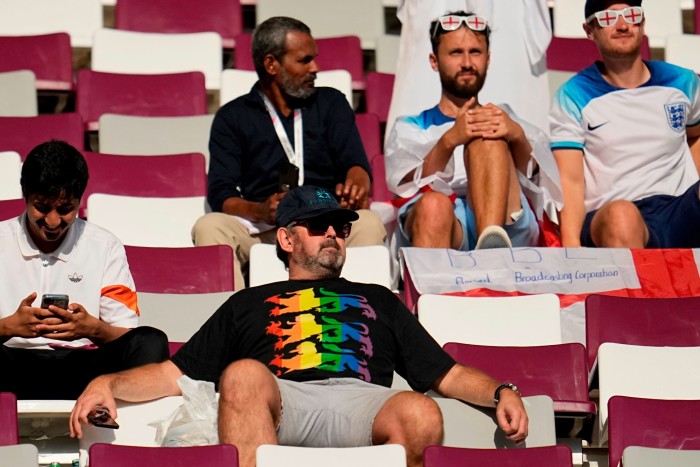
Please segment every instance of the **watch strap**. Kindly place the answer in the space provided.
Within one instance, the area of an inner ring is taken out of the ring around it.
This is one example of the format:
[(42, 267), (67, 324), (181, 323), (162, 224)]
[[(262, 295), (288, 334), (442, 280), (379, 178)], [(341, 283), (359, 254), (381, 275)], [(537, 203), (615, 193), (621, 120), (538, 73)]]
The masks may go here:
[(503, 383), (497, 387), (494, 393), (494, 398), (493, 398), (495, 405), (499, 405), (498, 404), (500, 400), (500, 394), (502, 390), (507, 388), (512, 390), (518, 394), (519, 396), (520, 394), (518, 387), (511, 383)]

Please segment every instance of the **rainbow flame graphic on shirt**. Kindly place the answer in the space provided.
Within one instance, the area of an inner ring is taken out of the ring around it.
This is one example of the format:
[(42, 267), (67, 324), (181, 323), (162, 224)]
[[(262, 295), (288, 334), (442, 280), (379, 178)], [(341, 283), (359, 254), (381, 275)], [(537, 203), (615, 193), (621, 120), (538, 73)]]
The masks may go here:
[(376, 320), (376, 314), (366, 298), (358, 295), (333, 293), (321, 287), (316, 290), (312, 288), (291, 292), (270, 297), (265, 301), (276, 305), (270, 312), (270, 324), (266, 329), (266, 333), (277, 337), (275, 348), (275, 356), (269, 365), (278, 376), (293, 371), (313, 368), (338, 373), (354, 372), (358, 378), (369, 382), (371, 378), (367, 368), (367, 359), (373, 355), (373, 348), (367, 325), (362, 322), (357, 322), (358, 314), (372, 320)]

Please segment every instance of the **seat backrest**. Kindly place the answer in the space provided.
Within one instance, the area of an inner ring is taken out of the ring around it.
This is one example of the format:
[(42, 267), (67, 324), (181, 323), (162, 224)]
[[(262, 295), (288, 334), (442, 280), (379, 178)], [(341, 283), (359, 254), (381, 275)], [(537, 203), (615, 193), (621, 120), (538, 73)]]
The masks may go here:
[(205, 155), (205, 168), (208, 169), (209, 151), (208, 147), (210, 130), (214, 114), (204, 115), (165, 117), (134, 116), (111, 114), (103, 114), (99, 120), (99, 144), (101, 152), (109, 154), (132, 155), (165, 155), (197, 152)]
[[(372, 245), (374, 246), (348, 247), (346, 259), (341, 276), (351, 281), (357, 282), (379, 284), (391, 289), (390, 253), (384, 245)], [(282, 262), (277, 258), (275, 245), (269, 244), (255, 244), (251, 249), (250, 255), (249, 286), (255, 286), (289, 279), (288, 273)]]
[(91, 194), (96, 193), (131, 196), (173, 198), (178, 197), (206, 196), (207, 186), (204, 155), (196, 153), (156, 156), (126, 156), (85, 152), (84, 156), (87, 162), (90, 176), (85, 192), (81, 200), (81, 216), (88, 218), (87, 201)]
[(0, 35), (36, 35), (63, 31), (69, 34), (72, 47), (90, 48), (93, 43), (93, 36), (96, 31), (103, 26), (103, 15), (102, 4), (100, 0), (3, 0), (0, 4)]
[[(355, 121), (362, 140), (367, 157), (371, 160), (375, 155), (383, 153), (382, 147), (380, 123), (379, 119), (376, 115), (368, 113), (356, 113), (355, 117)], [(373, 178), (376, 183), (376, 174)]]
[(593, 64), (596, 60), (600, 60), (600, 55), (597, 48), (593, 42), (587, 38), (583, 37), (561, 37), (553, 36), (546, 50), (547, 69), (551, 70), (577, 72)]
[(0, 200), (0, 222), (9, 219), (14, 218), (18, 216), (24, 212), (26, 208), (26, 203), (24, 199), (13, 199), (9, 200)]
[(17, 467), (36, 467), (38, 464), (38, 457), (39, 455), (37, 447), (33, 444), (16, 444), (14, 445), (0, 446), (0, 457), (3, 465)]
[(73, 62), (70, 36), (64, 32), (50, 34), (19, 36), (0, 36), (0, 71), (21, 70), (30, 70), (34, 73), (36, 80), (36, 88), (40, 90), (67, 91), (73, 89)]
[(239, 0), (201, 0), (197, 2), (173, 2), (169, 0), (150, 0), (146, 2), (138, 0), (124, 0), (117, 3), (115, 9), (115, 25), (117, 29), (142, 32), (167, 33), (186, 33), (214, 31), (221, 36), (223, 48), (232, 48), (234, 44), (234, 37), (243, 31), (241, 6)]
[(380, 73), (386, 73), (395, 74), (396, 72), (399, 52), (400, 36), (397, 34), (385, 34), (377, 38), (375, 57), (375, 70)]
[(137, 284), (138, 302), (140, 311), (139, 324), (143, 326), (151, 326), (161, 330), (167, 335), (169, 342), (187, 342), (231, 295), (234, 292), (186, 293), (155, 293), (139, 291)]
[(347, 35), (356, 35), (360, 37), (363, 49), (375, 50), (377, 38), (385, 33), (384, 18), (383, 3), (375, 0), (355, 0), (350, 2), (343, 0), (296, 0), (292, 2), (285, 0), (257, 0), (256, 5), (256, 25), (273, 16), (289, 16), (299, 19), (309, 26), (315, 38), (332, 37)]
[[(627, 463), (627, 449), (631, 446), (638, 446), (678, 450), (700, 450), (700, 440), (697, 435), (698, 417), (700, 417), (700, 400), (665, 400), (618, 396), (614, 396), (608, 401), (609, 421), (608, 433), (609, 437), (609, 466), (617, 466), (621, 458), (625, 457), (624, 466), (635, 466)], [(669, 460), (665, 463), (656, 463), (647, 465), (683, 465)], [(687, 465), (700, 465), (697, 462), (700, 458), (695, 457), (696, 463)]]
[(370, 163), (372, 170), (373, 177), (372, 188), (372, 201), (389, 201), (396, 197), (389, 189), (386, 183), (386, 178), (385, 155), (380, 153), (381, 154), (376, 154), (370, 158)]
[(92, 70), (101, 72), (133, 74), (162, 74), (183, 73), (197, 71), (204, 74), (206, 88), (210, 90), (220, 90), (220, 81), (223, 65), (221, 36), (214, 32), (184, 33), (179, 34), (171, 33), (166, 34), (145, 32), (136, 32), (104, 28), (96, 32), (91, 58)]
[(164, 198), (113, 195), (98, 193), (94, 193), (88, 197), (89, 220), (112, 232), (126, 245), (174, 247), (192, 247), (191, 229), (197, 219), (205, 213), (206, 200), (204, 196)]
[(599, 346), (606, 342), (651, 346), (700, 346), (700, 297), (668, 298), (635, 298), (600, 295), (591, 295), (586, 298), (585, 309), (586, 345), (589, 369), (594, 370)]
[(164, 74), (123, 74), (98, 72), (82, 68), (78, 73), (77, 86), (76, 107), (83, 119), (87, 130), (99, 130), (98, 121), (103, 114), (110, 113), (147, 116), (180, 116), (203, 115), (207, 113), (207, 100), (203, 74), (199, 72)]
[(335, 70), (340, 69), (348, 71), (351, 76), (352, 89), (357, 90), (364, 90), (366, 86), (364, 72), (363, 53), (360, 38), (355, 35), (347, 35), (333, 37), (319, 38), (315, 39), (318, 55), (315, 60), (321, 71)]
[(419, 321), (440, 345), (450, 342), (458, 342), (482, 345), (500, 345), (521, 346), (561, 344), (560, 310), (558, 297), (553, 294), (546, 294), (511, 297), (468, 297), (424, 294), (418, 299), (417, 312)]
[(562, 85), (576, 74), (575, 72), (568, 71), (548, 70), (547, 73), (549, 92), (550, 98), (552, 101), (555, 97), (559, 89)]
[(19, 444), (18, 418), (17, 407), (17, 401), (15, 395), (9, 392), (0, 392), (0, 446)]
[(0, 174), (2, 174), (2, 184), (0, 184), (0, 200), (12, 200), (22, 198), (22, 192), (20, 183), (21, 169), (21, 159), (18, 153), (11, 151), (0, 152)]
[(669, 449), (652, 448), (636, 446), (630, 446), (624, 449), (622, 460), (622, 464), (627, 467), (655, 467), (663, 465), (678, 467), (695, 467), (700, 465), (700, 449), (691, 450)]
[(265, 444), (258, 447), (256, 451), (256, 466), (261, 467), (277, 467), (282, 465), (290, 467), (325, 467), (329, 465), (336, 467), (355, 467), (361, 465), (367, 467), (406, 467), (406, 453), (404, 447), (399, 444), (388, 444), (372, 446), (337, 448), (322, 448), (270, 445)]
[(242, 33), (235, 37), (234, 64), (234, 69), (253, 71), (255, 70), (252, 57), (252, 34), (246, 33)]
[(0, 72), (0, 116), (30, 117), (38, 115), (38, 110), (35, 75), (32, 70), (18, 70), (16, 71), (10, 71)]
[(316, 87), (330, 87), (336, 89), (345, 95), (351, 107), (353, 107), (353, 95), (352, 78), (349, 72), (343, 69), (338, 69), (334, 70), (327, 70), (318, 72), (315, 84)]
[(679, 35), (683, 33), (683, 14), (681, 6), (681, 0), (646, 0), (643, 5), (645, 13), (645, 33), (649, 40), (650, 47), (655, 48), (666, 48), (666, 38), (673, 35)]
[(223, 466), (238, 467), (238, 453), (236, 447), (230, 444), (222, 444), (199, 446), (169, 447), (154, 447), (130, 446), (102, 443), (96, 443), (91, 446), (89, 452), (91, 467), (116, 467), (128, 465), (193, 465), (205, 467), (216, 467)]
[[(553, 36), (546, 51), (547, 69), (561, 71), (578, 72), (591, 65), (596, 61), (600, 59), (600, 55), (596, 46), (592, 41), (584, 37), (559, 37)], [(641, 49), (640, 51), (643, 59), (648, 60), (651, 58), (651, 54), (648, 37), (645, 36), (642, 41)]]
[(393, 90), (395, 78), (395, 74), (372, 72), (368, 72), (366, 78), (367, 84), (365, 92), (366, 106), (367, 113), (372, 113), (378, 116), (381, 123), (386, 123), (388, 116)]
[[(253, 85), (257, 82), (258, 78), (255, 71), (238, 69), (227, 69), (222, 72), (221, 84), (220, 101), (221, 106), (239, 97), (249, 93)], [(330, 70), (317, 73), (317, 77), (315, 83), (315, 87), (332, 87), (344, 93), (350, 105), (353, 106), (352, 79), (350, 73), (345, 70)]]
[(582, 26), (584, 22), (584, 12), (585, 0), (568, 0), (566, 1), (558, 1), (554, 3), (552, 10), (553, 35), (559, 37), (576, 37), (585, 38), (586, 36)]
[(466, 465), (477, 467), (483, 467), (497, 465), (503, 467), (537, 467), (545, 465), (553, 467), (569, 467), (573, 465), (571, 449), (567, 446), (557, 445), (558, 446), (535, 447), (524, 449), (475, 449), (440, 446), (429, 446), (425, 449), (423, 463), (424, 467), (444, 467)]
[(195, 247), (144, 247), (128, 245), (125, 248), (131, 273), (139, 294), (143, 292), (178, 294), (209, 293), (229, 291), (234, 291), (233, 266), (233, 255), (231, 247), (227, 245), (215, 245)]
[(599, 391), (599, 417), (601, 438), (603, 442), (607, 436), (605, 430), (608, 417), (608, 400), (617, 395), (646, 398), (663, 399), (700, 399), (700, 368), (697, 363), (700, 359), (700, 347), (652, 347), (612, 343), (607, 342), (600, 345), (598, 359)]
[(556, 412), (595, 413), (595, 405), (588, 399), (588, 376), (585, 349), (581, 343), (568, 343), (555, 345), (514, 347), (510, 346), (484, 346), (450, 342), (443, 346), (444, 350), (460, 363), (478, 368), (498, 380), (514, 382), (523, 396), (545, 394), (553, 399)]
[(700, 46), (700, 36), (693, 34), (678, 34), (668, 36), (665, 49), (665, 60), (670, 63), (694, 70), (696, 73), (700, 73), (700, 58), (698, 58), (697, 50)]
[(222, 72), (220, 96), (220, 105), (222, 106), (231, 101), (250, 92), (252, 87), (257, 82), (258, 78), (256, 71), (240, 69), (227, 69)]
[[(459, 400), (440, 397), (432, 397), (441, 410), (443, 416), (444, 432), (444, 446), (491, 449), (496, 448), (516, 448), (515, 442), (507, 439), (505, 434), (498, 426), (495, 409), (472, 406)], [(552, 399), (546, 395), (523, 397), (523, 403), (528, 415), (529, 423), (528, 437), (520, 447), (552, 446), (556, 444), (554, 412)]]
[(65, 141), (81, 151), (84, 146), (84, 134), (83, 125), (80, 115), (76, 113), (65, 113), (61, 114), (49, 114), (32, 117), (0, 117), (0, 151), (13, 151), (18, 153), (23, 161), (31, 150), (37, 145), (53, 139)]

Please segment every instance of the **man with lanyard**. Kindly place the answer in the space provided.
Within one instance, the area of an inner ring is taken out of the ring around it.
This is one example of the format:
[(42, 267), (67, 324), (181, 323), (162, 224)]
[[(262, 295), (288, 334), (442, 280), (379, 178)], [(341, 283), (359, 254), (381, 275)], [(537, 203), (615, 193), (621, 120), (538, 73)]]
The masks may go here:
[(343, 94), (333, 88), (314, 88), (314, 80), (319, 69), (315, 62), (316, 46), (308, 27), (300, 21), (285, 17), (273, 17), (260, 24), (254, 32), (252, 42), (253, 61), (259, 78), (250, 93), (227, 104), (218, 111), (212, 126), (210, 141), (210, 165), (208, 175), (208, 201), (213, 211), (199, 219), (192, 230), (195, 245), (228, 244), (233, 248), (235, 256), (234, 267), (236, 290), (243, 288), (248, 265), (250, 248), (257, 243), (273, 244), (275, 240), (274, 222), (277, 205), (291, 187), (306, 184), (321, 186), (334, 193), (341, 205), (357, 211), (360, 217), (347, 244), (351, 246), (383, 244), (387, 233), (379, 217), (367, 209), (371, 182), (370, 167), (354, 119), (354, 114)]
[(621, 2), (606, 0), (587, 0), (585, 7), (584, 30), (598, 48), (602, 59), (579, 73), (562, 86), (555, 97), (550, 117), (553, 153), (559, 166), (564, 197), (564, 208), (561, 214), (562, 245), (569, 247), (650, 248), (700, 248), (700, 185), (698, 174), (700, 167), (700, 105), (699, 80), (695, 72), (663, 62), (642, 60), (640, 49), (644, 33), (645, 16), (640, 0)]
[[(400, 196), (410, 200), (399, 209), (398, 245), (422, 247), (447, 248), (466, 251), (474, 249), (537, 245), (540, 237), (537, 219), (524, 194), (524, 189), (532, 199), (544, 200), (544, 191), (529, 180), (539, 161), (551, 159), (550, 166), (555, 170), (546, 135), (535, 127), (516, 118), (506, 106), (499, 107), (492, 104), (479, 104), (479, 93), (484, 84), (490, 58), (489, 45), (490, 30), (486, 19), (472, 13), (457, 11), (442, 16), (432, 22), (430, 32), (433, 51), (430, 55), (431, 66), (440, 76), (442, 93), (438, 104), (416, 116), (399, 118), (393, 128), (386, 147), (387, 181), (389, 188)], [(542, 170), (543, 178), (552, 171)]]

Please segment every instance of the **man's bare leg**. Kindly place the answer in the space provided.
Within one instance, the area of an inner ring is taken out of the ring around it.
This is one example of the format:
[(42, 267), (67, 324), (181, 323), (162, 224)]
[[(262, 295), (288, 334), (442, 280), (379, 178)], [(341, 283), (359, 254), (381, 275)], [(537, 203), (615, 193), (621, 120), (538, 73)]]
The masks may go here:
[(430, 445), (441, 445), (444, 437), (442, 414), (437, 404), (429, 397), (419, 393), (407, 391), (396, 394), (389, 399), (380, 410), (375, 418), (372, 429), (372, 441), (374, 445), (387, 444), (402, 444), (406, 450), (407, 456), (407, 466), (412, 467), (422, 467), (423, 450)]
[(464, 156), (467, 172), (469, 201), (475, 216), (477, 236), (488, 226), (493, 225), (502, 226), (510, 222), (510, 214), (521, 209), (520, 194), (520, 189), (512, 159), (507, 143), (503, 140), (489, 140), (475, 139), (466, 146)]
[(220, 442), (236, 445), (239, 455), (239, 464), (243, 467), (251, 467), (255, 465), (255, 451), (260, 444), (277, 444), (276, 429), (281, 416), (281, 401), (279, 389), (274, 377), (266, 366), (254, 360), (240, 360), (229, 365), (223, 373), (220, 381), (219, 418), (218, 430)]
[(594, 216), (591, 222), (591, 237), (596, 246), (612, 248), (644, 248), (649, 240), (649, 231), (638, 209), (631, 201), (617, 200), (604, 205)]
[(410, 209), (407, 215), (404, 227), (410, 237), (412, 246), (431, 248), (448, 248), (459, 249), (463, 240), (463, 234), (461, 226), (454, 213), (453, 202), (448, 196), (438, 192), (426, 192)]

